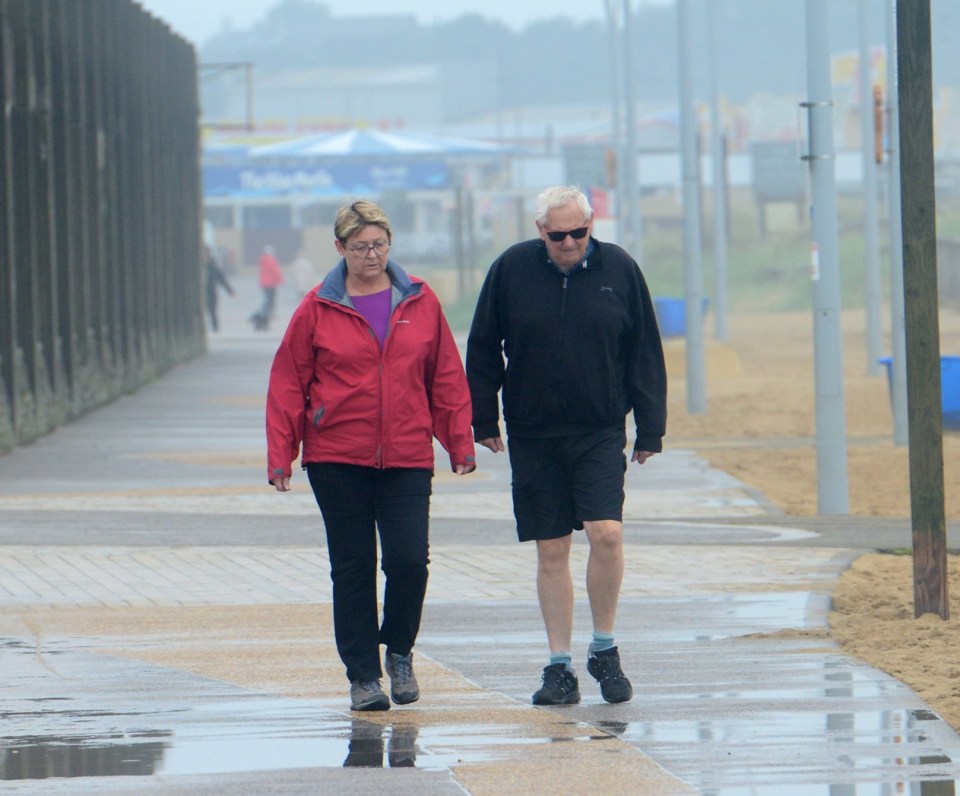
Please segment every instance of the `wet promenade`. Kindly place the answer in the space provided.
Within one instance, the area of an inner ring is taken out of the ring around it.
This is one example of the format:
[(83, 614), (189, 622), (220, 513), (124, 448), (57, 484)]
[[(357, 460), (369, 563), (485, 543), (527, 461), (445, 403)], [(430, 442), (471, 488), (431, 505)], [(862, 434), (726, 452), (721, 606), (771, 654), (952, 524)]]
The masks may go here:
[(15, 794), (474, 794), (780, 794), (846, 796), (953, 793), (960, 776), (960, 738), (904, 684), (838, 651), (825, 631), (830, 589), (844, 566), (864, 550), (910, 545), (908, 523), (844, 518), (786, 518), (743, 484), (709, 467), (689, 451), (671, 450), (628, 473), (626, 574), (616, 637), (636, 694), (626, 705), (606, 705), (584, 664), (591, 625), (582, 585), (587, 551), (582, 539), (573, 548), (577, 589), (574, 651), (584, 700), (580, 705), (545, 709), (529, 705), (547, 652), (535, 594), (535, 549), (515, 542), (506, 457), (480, 450), (478, 473), (455, 479), (440, 458), (432, 510), (431, 579), (415, 661), (423, 695), (418, 703), (379, 714), (350, 714), (345, 678), (332, 641), (328, 565), (320, 518), (303, 474), (296, 471), (294, 491), (282, 496), (264, 483), (262, 407), (269, 363), (282, 328), (255, 334), (244, 321), (259, 301), (254, 285), (242, 281), (236, 299), (222, 299), (223, 330), (211, 339), (209, 355), (41, 440), (0, 458), (0, 789)]

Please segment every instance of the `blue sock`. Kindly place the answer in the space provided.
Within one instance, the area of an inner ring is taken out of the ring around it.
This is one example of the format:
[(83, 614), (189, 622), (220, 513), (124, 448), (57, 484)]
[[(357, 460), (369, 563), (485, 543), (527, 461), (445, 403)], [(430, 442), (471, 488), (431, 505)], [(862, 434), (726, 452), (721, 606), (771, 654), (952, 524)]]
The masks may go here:
[(594, 653), (608, 650), (614, 647), (614, 636), (610, 634), (601, 633), (597, 631), (593, 631), (592, 640), (590, 647), (590, 651)]
[(572, 654), (569, 652), (551, 652), (550, 657), (550, 665), (561, 663), (564, 664), (568, 671), (573, 671), (572, 664)]

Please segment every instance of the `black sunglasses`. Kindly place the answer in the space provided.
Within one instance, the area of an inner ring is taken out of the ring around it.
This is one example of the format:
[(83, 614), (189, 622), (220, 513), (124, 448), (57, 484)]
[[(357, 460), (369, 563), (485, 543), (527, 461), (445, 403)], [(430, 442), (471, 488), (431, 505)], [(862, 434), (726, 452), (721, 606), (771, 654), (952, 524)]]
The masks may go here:
[(579, 240), (585, 237), (588, 233), (589, 227), (583, 227), (567, 231), (554, 231), (546, 232), (547, 237), (554, 242), (562, 242), (568, 234), (573, 240)]

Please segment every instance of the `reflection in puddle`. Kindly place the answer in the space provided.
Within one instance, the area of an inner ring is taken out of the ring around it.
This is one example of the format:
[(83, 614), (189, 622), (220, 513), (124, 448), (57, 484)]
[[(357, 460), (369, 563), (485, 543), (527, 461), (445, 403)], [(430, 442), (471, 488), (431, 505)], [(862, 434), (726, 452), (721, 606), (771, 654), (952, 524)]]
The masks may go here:
[[(855, 710), (849, 697), (858, 690), (858, 676), (828, 664), (822, 672), (821, 700), (800, 710), (772, 710), (770, 701), (745, 699), (735, 693), (702, 695), (704, 709), (682, 710), (671, 718), (659, 711), (656, 719), (632, 721), (600, 704), (590, 723), (580, 713), (551, 735), (540, 735), (528, 724), (448, 724), (420, 727), (411, 716), (386, 716), (374, 721), (333, 712), (314, 702), (257, 696), (208, 702), (196, 709), (125, 714), (102, 711), (55, 711), (60, 735), (37, 736), (22, 732), (47, 711), (0, 714), (6, 735), (0, 754), (0, 781), (80, 777), (228, 774), (281, 769), (350, 767), (449, 770), (457, 765), (505, 760), (524, 745), (625, 741), (645, 752), (675, 775), (695, 785), (704, 796), (738, 796), (757, 793), (772, 796), (936, 796), (955, 795), (956, 764), (937, 742), (940, 718), (928, 710)], [(743, 706), (740, 714), (724, 710), (712, 721), (710, 703), (733, 699)], [(779, 752), (770, 760), (771, 747)]]
[(412, 725), (395, 725), (389, 728), (354, 718), (348, 743), (348, 753), (342, 764), (345, 767), (384, 767), (386, 750), (386, 764), (390, 767), (414, 767), (417, 762), (417, 748), (418, 728)]
[[(104, 730), (98, 734), (65, 731), (62, 736), (7, 736), (0, 754), (0, 781), (84, 777), (221, 774), (283, 769), (335, 767), (397, 768), (414, 767), (426, 770), (446, 770), (457, 764), (483, 762), (505, 757), (504, 747), (569, 740), (565, 738), (528, 737), (520, 726), (468, 725), (418, 727), (407, 720), (384, 724), (328, 712), (312, 703), (258, 698), (206, 704), (202, 709), (162, 714), (169, 728), (155, 731), (120, 731), (116, 726), (131, 721), (131, 715), (100, 713), (97, 718)], [(83, 726), (88, 716), (82, 712), (63, 712), (58, 717), (69, 728)], [(158, 714), (140, 714), (134, 719), (139, 723), (158, 718)], [(593, 733), (582, 740), (610, 739), (610, 735)], [(17, 720), (24, 721), (29, 715), (20, 713)]]
[(127, 743), (109, 743), (100, 738), (85, 741), (81, 739), (41, 738), (24, 738), (15, 746), (8, 746), (0, 751), (0, 780), (16, 780), (85, 777), (153, 775), (164, 753), (165, 743), (157, 741), (135, 741)]
[[(644, 750), (669, 770), (699, 786), (701, 796), (738, 796), (757, 793), (772, 796), (950, 796), (956, 795), (955, 762), (931, 741), (942, 719), (929, 710), (888, 710), (845, 712), (809, 711), (749, 711), (736, 721), (726, 715), (722, 721), (699, 720), (643, 722), (598, 721), (596, 726)], [(855, 782), (823, 782), (842, 768), (860, 773), (851, 777)], [(761, 756), (772, 741), (782, 749), (781, 759), (775, 763)], [(823, 743), (834, 749), (834, 766), (825, 767), (822, 755)], [(885, 773), (876, 777), (876, 781), (864, 782), (863, 772), (872, 771)], [(844, 696), (843, 690), (830, 687), (827, 696)], [(827, 676), (831, 686), (840, 679)], [(762, 737), (765, 744), (758, 745), (755, 740)]]
[[(558, 742), (573, 743), (623, 739), (652, 752), (670, 735), (666, 725), (672, 725), (673, 740), (685, 741), (688, 764), (697, 766), (701, 796), (742, 796), (759, 793), (769, 796), (956, 796), (955, 781), (938, 777), (908, 777), (892, 782), (825, 783), (820, 780), (829, 772), (805, 767), (802, 750), (797, 749), (797, 759), (773, 776), (746, 750), (740, 771), (728, 767), (722, 774), (708, 771), (710, 760), (725, 752), (704, 745), (706, 741), (742, 748), (748, 734), (726, 721), (723, 727), (709, 728), (705, 722), (658, 722), (651, 724), (607, 720), (596, 722), (597, 732), (575, 737), (523, 737), (521, 726), (469, 725), (422, 727), (406, 722), (386, 724), (314, 712), (312, 728), (258, 724), (255, 728), (221, 727), (222, 733), (200, 732), (159, 732), (113, 738), (51, 737), (23, 738), (21, 744), (0, 751), (0, 780), (34, 780), (61, 777), (92, 777), (243, 772), (311, 767), (416, 768), (440, 771), (459, 764), (491, 761), (504, 757), (504, 746)], [(950, 758), (931, 749), (929, 755), (911, 755), (927, 739), (921, 724), (938, 718), (918, 717), (920, 710), (895, 715), (887, 728), (878, 728), (874, 736), (856, 729), (856, 720), (839, 713), (836, 733), (827, 737), (828, 742), (865, 746), (859, 757), (845, 746), (838, 753), (847, 756), (850, 770), (869, 765), (932, 768), (953, 764)], [(766, 714), (752, 729), (764, 733), (801, 724), (804, 718), (793, 713)], [(872, 760), (878, 746), (891, 749), (889, 758)], [(905, 756), (896, 755), (897, 747), (904, 747)], [(808, 742), (819, 742), (814, 732)]]

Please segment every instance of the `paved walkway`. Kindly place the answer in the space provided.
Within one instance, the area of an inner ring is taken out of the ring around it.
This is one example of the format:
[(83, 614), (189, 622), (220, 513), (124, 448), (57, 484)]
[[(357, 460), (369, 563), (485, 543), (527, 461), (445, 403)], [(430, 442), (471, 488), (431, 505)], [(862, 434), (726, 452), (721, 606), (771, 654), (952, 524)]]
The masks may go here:
[[(250, 284), (241, 281), (239, 298), (224, 301), (224, 331), (212, 339), (208, 356), (0, 460), (0, 694), (4, 722), (0, 774), (8, 793), (156, 793), (519, 794), (604, 792), (630, 794), (845, 794), (952, 793), (960, 766), (960, 738), (904, 684), (838, 652), (825, 630), (830, 588), (844, 567), (866, 547), (909, 544), (906, 525), (828, 517), (795, 523), (738, 481), (711, 469), (689, 451), (671, 450), (628, 473), (626, 572), (617, 638), (637, 693), (629, 704), (606, 705), (580, 660), (582, 705), (541, 710), (528, 704), (547, 654), (534, 591), (535, 550), (514, 541), (506, 457), (481, 451), (479, 473), (462, 479), (438, 471), (432, 513), (431, 580), (416, 661), (423, 691), (421, 702), (381, 714), (351, 715), (330, 628), (328, 563), (318, 513), (300, 472), (290, 495), (278, 495), (264, 484), (261, 410), (267, 367), (281, 330), (255, 335), (243, 322), (258, 300)], [(587, 550), (579, 536), (572, 555), (577, 580), (575, 654), (582, 656), (590, 636), (583, 582)]]

